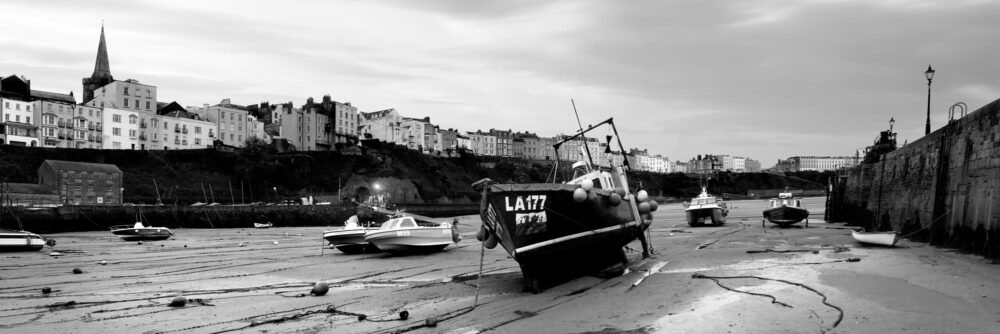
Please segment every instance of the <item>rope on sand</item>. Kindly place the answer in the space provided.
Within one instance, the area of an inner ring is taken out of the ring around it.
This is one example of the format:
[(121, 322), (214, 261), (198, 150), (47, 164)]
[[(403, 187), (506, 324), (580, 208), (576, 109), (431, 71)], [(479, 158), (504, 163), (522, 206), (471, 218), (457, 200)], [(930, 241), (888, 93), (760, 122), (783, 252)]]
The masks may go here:
[(790, 305), (783, 303), (777, 301), (775, 297), (769, 295), (736, 290), (721, 285), (718, 280), (723, 279), (747, 279), (751, 278), (761, 280), (767, 280), (780, 282), (792, 285), (799, 286), (815, 293), (822, 297), (822, 303), (838, 311), (838, 316), (832, 327), (836, 328), (842, 320), (844, 312), (840, 307), (827, 302), (827, 296), (821, 292), (811, 287), (804, 284), (785, 280), (755, 276), (711, 276), (698, 273), (694, 273), (691, 278), (702, 279), (710, 279), (716, 282), (719, 286), (732, 291), (754, 295), (763, 296), (771, 298), (773, 303), (788, 307), (792, 307)]

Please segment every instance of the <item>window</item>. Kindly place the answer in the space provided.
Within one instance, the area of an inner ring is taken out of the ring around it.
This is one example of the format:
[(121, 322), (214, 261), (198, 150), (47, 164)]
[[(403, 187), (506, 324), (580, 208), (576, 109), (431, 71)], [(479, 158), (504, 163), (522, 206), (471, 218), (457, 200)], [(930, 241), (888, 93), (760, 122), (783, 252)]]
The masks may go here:
[(129, 136), (132, 137), (136, 137), (137, 130), (133, 129), (130, 129), (129, 132)]
[(15, 122), (20, 122), (20, 115), (15, 115)]
[(115, 115), (112, 115), (112, 121), (115, 123), (121, 123), (121, 115), (117, 114), (113, 114)]
[(124, 108), (128, 108), (129, 102), (128, 98), (124, 98), (123, 108), (124, 106)]
[(27, 111), (31, 111), (31, 107), (32, 106), (28, 105), (25, 110)]
[(16, 110), (20, 110), (20, 104), (15, 104), (15, 108)]
[[(102, 100), (100, 103), (100, 107), (103, 108), (105, 107), (104, 103)], [(99, 113), (98, 116), (100, 116)]]
[(91, 109), (87, 111), (89, 111), (89, 116), (92, 116), (90, 117), (94, 116), (93, 110)]
[(195, 145), (200, 145), (201, 143), (200, 138), (195, 138), (194, 141)]
[(132, 124), (137, 124), (137, 116), (133, 115), (130, 115), (129, 118), (129, 123)]
[(26, 123), (29, 123), (30, 125), (31, 121), (31, 117), (30, 116), (26, 116)]
[(199, 126), (195, 126), (194, 131), (195, 134), (200, 134), (201, 132), (201, 127)]
[(115, 127), (113, 127), (112, 130), (113, 135), (120, 136), (121, 134), (121, 128)]
[(76, 127), (86, 127), (86, 120), (82, 119), (76, 119)]
[(151, 98), (151, 92), (148, 88), (146, 91), (147, 95), (147, 98)]
[(139, 109), (140, 107), (140, 102), (137, 98), (134, 102), (136, 103), (134, 105), (136, 109)]
[(150, 101), (146, 101), (146, 109), (149, 110), (150, 110), (151, 106), (151, 102)]
[(5, 108), (9, 109), (10, 108), (10, 104), (9, 102), (5, 102)]
[(123, 95), (128, 95), (128, 88), (130, 87), (125, 86), (127, 87), (123, 87), (124, 91), (123, 89)]
[(121, 147), (121, 143), (119, 142), (113, 142), (113, 146), (111, 146), (115, 149), (120, 149)]
[(224, 119), (225, 117), (225, 113), (223, 110), (221, 113), (221, 117), (219, 118)]

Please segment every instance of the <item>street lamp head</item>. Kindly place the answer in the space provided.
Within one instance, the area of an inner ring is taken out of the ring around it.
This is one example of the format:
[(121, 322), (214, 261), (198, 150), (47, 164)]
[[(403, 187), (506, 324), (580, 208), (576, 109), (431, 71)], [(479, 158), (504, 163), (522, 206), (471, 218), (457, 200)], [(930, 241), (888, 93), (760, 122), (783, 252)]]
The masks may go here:
[(929, 83), (930, 83), (933, 78), (934, 74), (935, 74), (935, 70), (929, 65), (927, 70), (925, 72), (926, 79), (927, 79)]
[(892, 129), (895, 122), (894, 118), (891, 118), (889, 122), (890, 126), (890, 130)]
[(376, 184), (378, 183), (374, 184), (374, 188), (377, 190), (380, 190), (381, 188), (380, 184)]

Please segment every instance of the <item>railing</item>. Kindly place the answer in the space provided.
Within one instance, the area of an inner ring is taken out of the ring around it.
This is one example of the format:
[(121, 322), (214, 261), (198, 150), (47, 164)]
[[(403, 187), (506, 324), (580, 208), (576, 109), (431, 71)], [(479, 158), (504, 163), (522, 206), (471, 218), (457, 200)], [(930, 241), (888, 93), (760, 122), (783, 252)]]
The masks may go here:
[(64, 128), (68, 126), (67, 125), (66, 122), (62, 121), (58, 122), (58, 127)]
[(97, 136), (96, 138), (95, 136), (96, 142), (101, 143), (99, 142), (103, 142), (103, 140), (101, 136)]
[(101, 132), (103, 131), (102, 125), (99, 121), (96, 125), (96, 131)]
[(174, 129), (176, 133), (180, 133), (181, 131), (182, 130), (178, 127), (174, 127), (176, 128)]
[(87, 128), (88, 128), (89, 131), (93, 131), (95, 130), (95, 126), (93, 124), (89, 124)]
[(209, 131), (208, 137), (214, 137), (214, 133), (210, 132)]
[(146, 128), (147, 126), (146, 122), (142, 121), (144, 122), (140, 122), (140, 128)]
[(142, 133), (139, 137), (140, 140), (145, 140), (148, 138), (143, 134)]
[(65, 133), (61, 132), (58, 133), (58, 138), (61, 139), (65, 139), (66, 137)]
[(92, 136), (88, 136), (88, 141), (92, 142), (96, 141), (95, 137), (91, 135)]
[(182, 133), (187, 134), (188, 132), (187, 128), (182, 128)]
[(158, 142), (158, 138), (156, 137), (155, 136), (152, 140), (152, 142)]
[(185, 140), (183, 140), (182, 143), (182, 145), (188, 145), (188, 142)]
[(174, 140), (175, 145), (180, 145), (180, 140), (175, 138), (175, 142)]

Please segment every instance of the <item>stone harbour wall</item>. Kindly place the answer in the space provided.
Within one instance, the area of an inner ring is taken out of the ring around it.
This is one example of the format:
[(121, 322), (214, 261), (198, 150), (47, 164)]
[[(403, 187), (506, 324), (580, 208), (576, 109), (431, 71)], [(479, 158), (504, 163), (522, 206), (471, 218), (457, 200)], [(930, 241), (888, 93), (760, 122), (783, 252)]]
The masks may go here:
[(1000, 256), (1000, 160), (1000, 99), (984, 106), (962, 118), (954, 120), (928, 135), (887, 154), (877, 163), (860, 165), (838, 179), (831, 195), (830, 218), (835, 221), (843, 221), (880, 230), (895, 230), (932, 244), (957, 248), (995, 258)]

